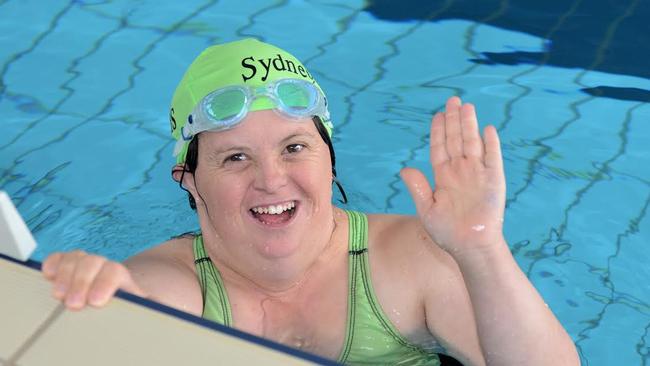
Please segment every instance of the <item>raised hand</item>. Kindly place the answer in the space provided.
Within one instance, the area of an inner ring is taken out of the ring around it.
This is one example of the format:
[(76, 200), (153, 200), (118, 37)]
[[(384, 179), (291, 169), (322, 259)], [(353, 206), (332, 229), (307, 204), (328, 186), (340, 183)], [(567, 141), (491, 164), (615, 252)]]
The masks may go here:
[(434, 172), (435, 190), (433, 190), (423, 173), (416, 169), (406, 168), (401, 171), (401, 175), (406, 184), (415, 203), (418, 215), (428, 233), (437, 244), (454, 256), (478, 250), (488, 249), (503, 242), (502, 226), (505, 204), (505, 180), (499, 138), (494, 126), (485, 127), (483, 140), (480, 135), (474, 106), (470, 104), (461, 105), (461, 100), (457, 97), (451, 97), (446, 104), (446, 111), (435, 115), (431, 124), (430, 139), (430, 160)]
[(119, 288), (140, 296), (145, 296), (144, 292), (134, 281), (128, 269), (122, 264), (108, 260), (103, 257), (88, 254), (82, 251), (74, 251), (67, 253), (56, 253), (49, 256), (43, 264), (42, 268), (45, 278), (53, 283), (53, 296), (64, 302), (69, 309), (78, 310), (88, 305), (99, 307), (106, 304)]

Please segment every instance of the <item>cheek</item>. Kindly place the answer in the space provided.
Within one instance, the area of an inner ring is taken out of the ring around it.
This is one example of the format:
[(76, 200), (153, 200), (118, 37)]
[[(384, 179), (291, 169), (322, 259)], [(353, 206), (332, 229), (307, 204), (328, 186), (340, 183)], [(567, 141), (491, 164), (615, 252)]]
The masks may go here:
[(247, 186), (241, 177), (234, 177), (226, 175), (215, 175), (209, 176), (205, 174), (199, 183), (197, 180), (197, 190), (205, 201), (210, 210), (218, 210), (222, 213), (226, 213), (230, 214), (239, 211), (240, 205)]
[(330, 202), (332, 193), (331, 186), (332, 178), (331, 169), (329, 161), (321, 162), (299, 169), (299, 175), (300, 185), (304, 187), (312, 195), (323, 201)]

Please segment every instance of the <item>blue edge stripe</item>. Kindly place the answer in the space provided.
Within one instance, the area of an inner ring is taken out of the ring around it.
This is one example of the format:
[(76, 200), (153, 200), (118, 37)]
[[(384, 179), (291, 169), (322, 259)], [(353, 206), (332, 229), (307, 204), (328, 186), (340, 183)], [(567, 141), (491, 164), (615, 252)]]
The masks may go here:
[[(305, 352), (259, 337), (232, 328), (226, 327), (217, 323), (175, 309), (170, 307), (120, 290), (117, 292), (116, 297), (145, 307), (153, 310), (161, 312), (173, 317), (219, 332), (265, 347), (311, 362), (322, 365), (340, 365), (333, 361)], [(39, 271), (41, 270), (41, 263), (36, 261), (30, 260), (22, 262), (2, 254), (0, 254), (0, 258)]]

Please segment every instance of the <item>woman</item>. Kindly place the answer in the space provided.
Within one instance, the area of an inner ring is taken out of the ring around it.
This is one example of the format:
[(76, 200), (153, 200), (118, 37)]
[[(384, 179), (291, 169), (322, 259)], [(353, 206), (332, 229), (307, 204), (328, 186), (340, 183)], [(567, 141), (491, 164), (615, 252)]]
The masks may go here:
[(307, 69), (296, 58), (279, 48), (251, 39), (210, 47), (192, 63), (174, 94), (170, 118), (177, 162), (171, 174), (189, 193), (191, 205), (196, 208), (202, 233), (178, 237), (127, 260), (124, 265), (81, 252), (52, 254), (43, 264), (44, 275), (54, 283), (54, 295), (72, 309), (104, 305), (118, 288), (149, 298), (190, 313), (344, 363), (390, 364), (401, 363), (438, 364), (437, 353), (447, 353), (467, 365), (579, 365), (572, 341), (514, 261), (502, 233), (505, 198), (505, 182), (498, 137), (494, 126), (487, 127), (481, 139), (473, 106), (450, 97), (444, 113), (438, 113), (432, 118), (430, 160), (435, 173), (435, 192), (421, 172), (407, 168), (400, 172), (416, 204), (418, 217), (348, 212), (332, 205), (332, 183), (335, 179), (334, 156), (330, 142), (331, 124), (324, 94)]

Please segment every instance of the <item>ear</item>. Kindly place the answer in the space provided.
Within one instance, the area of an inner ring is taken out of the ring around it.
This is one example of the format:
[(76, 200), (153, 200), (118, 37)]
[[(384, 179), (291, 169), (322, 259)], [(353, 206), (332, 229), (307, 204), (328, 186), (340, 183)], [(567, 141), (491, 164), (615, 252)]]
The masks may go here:
[[(183, 175), (184, 165), (180, 164), (177, 164), (173, 166), (171, 171), (172, 177), (176, 182), (180, 182), (180, 180)], [(186, 172), (187, 175), (190, 172)]]
[[(172, 172), (171, 170), (172, 177), (175, 181), (180, 183), (183, 187), (189, 191), (196, 200), (197, 195), (195, 183), (194, 178), (194, 174), (186, 169), (185, 164), (177, 164), (172, 167)], [(183, 180), (181, 183), (181, 179)]]

